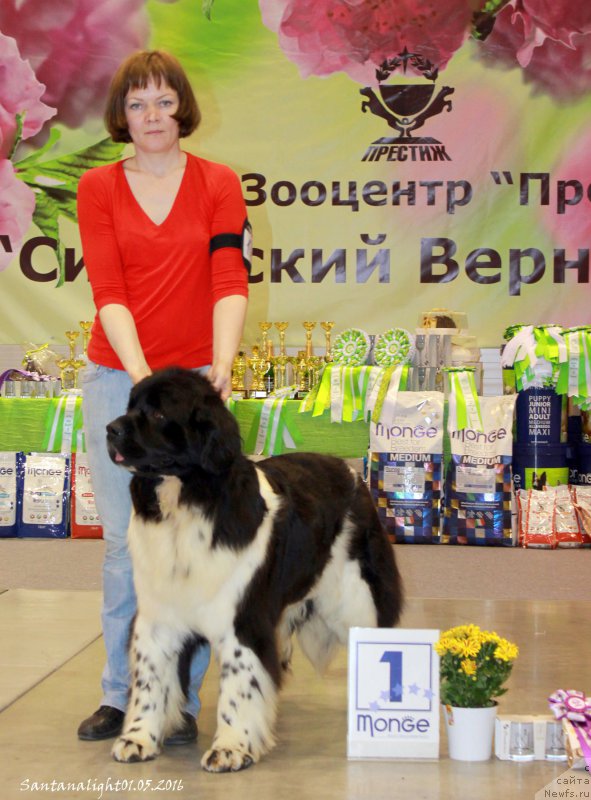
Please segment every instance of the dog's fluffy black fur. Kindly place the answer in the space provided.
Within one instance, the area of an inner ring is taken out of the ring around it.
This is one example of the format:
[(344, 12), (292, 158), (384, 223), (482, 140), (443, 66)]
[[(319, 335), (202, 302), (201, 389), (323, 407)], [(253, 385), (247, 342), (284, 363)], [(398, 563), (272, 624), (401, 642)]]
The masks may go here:
[(139, 607), (130, 639), (131, 698), (122, 733), (112, 751), (119, 762), (154, 759), (165, 736), (179, 724), (188, 680), (188, 665), (194, 649), (209, 641), (222, 669), (216, 733), (212, 746), (202, 758), (203, 768), (215, 772), (239, 770), (257, 761), (272, 745), (277, 692), (291, 656), (292, 636), (295, 632), (305, 653), (319, 670), (326, 666), (336, 645), (346, 643), (349, 626), (392, 626), (398, 621), (402, 600), (401, 582), (392, 550), (364, 482), (340, 458), (298, 452), (254, 462), (242, 454), (238, 424), (208, 381), (195, 372), (173, 367), (148, 377), (132, 388), (127, 413), (108, 425), (108, 446), (112, 460), (133, 472), (131, 488), (134, 511), (128, 535)]

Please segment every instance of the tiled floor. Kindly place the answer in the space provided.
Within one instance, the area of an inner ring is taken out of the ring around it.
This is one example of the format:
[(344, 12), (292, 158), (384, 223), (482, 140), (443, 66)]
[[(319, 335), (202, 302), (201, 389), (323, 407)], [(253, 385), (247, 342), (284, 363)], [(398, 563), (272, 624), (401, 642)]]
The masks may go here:
[[(285, 799), (378, 800), (508, 800), (546, 796), (542, 788), (565, 771), (564, 765), (541, 762), (522, 764), (492, 760), (478, 765), (448, 760), (444, 730), (441, 741), (441, 760), (434, 762), (351, 762), (346, 759), (347, 655), (343, 651), (324, 679), (318, 678), (297, 650), (293, 673), (281, 697), (277, 748), (254, 767), (238, 774), (210, 775), (200, 770), (198, 760), (213, 735), (217, 692), (217, 668), (211, 667), (203, 687), (198, 746), (165, 749), (157, 760), (144, 764), (121, 765), (110, 759), (110, 742), (90, 743), (77, 741), (76, 730), (79, 721), (98, 706), (103, 653), (98, 616), (99, 592), (22, 592), (11, 590), (0, 595), (0, 631), (3, 639), (0, 660), (0, 686), (3, 698), (17, 698), (0, 712), (0, 800), (23, 798), (145, 798), (150, 796), (188, 800), (281, 800)], [(410, 599), (401, 626), (411, 628), (443, 628), (470, 621), (495, 630), (520, 644), (521, 652), (500, 709), (504, 713), (547, 713), (546, 696), (557, 687), (591, 689), (591, 603), (570, 601), (526, 602), (499, 600)], [(47, 782), (45, 792), (34, 785)]]

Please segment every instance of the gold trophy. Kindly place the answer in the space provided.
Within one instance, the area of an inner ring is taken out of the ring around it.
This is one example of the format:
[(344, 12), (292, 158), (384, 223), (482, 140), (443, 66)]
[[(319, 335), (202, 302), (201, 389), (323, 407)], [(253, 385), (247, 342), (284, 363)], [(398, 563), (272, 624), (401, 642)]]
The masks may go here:
[(268, 348), (268, 334), (269, 330), (273, 327), (273, 323), (264, 321), (258, 323), (262, 335), (261, 340), (261, 352), (266, 353)]
[(279, 356), (286, 356), (285, 342), (286, 330), (290, 324), (287, 322), (275, 322), (274, 324), (275, 328), (279, 331), (279, 349), (280, 347)]
[(78, 378), (80, 370), (86, 366), (86, 358), (80, 356), (71, 360), (73, 372), (73, 388), (72, 386), (74, 392), (81, 392), (81, 388), (79, 386)]
[(295, 395), (296, 399), (303, 399), (307, 394), (309, 390), (309, 360), (304, 349), (298, 352), (298, 356), (294, 360), (295, 377), (297, 386), (296, 394)]
[(313, 357), (312, 332), (316, 326), (316, 322), (305, 321), (302, 324), (305, 329), (306, 333), (306, 342), (305, 353), (307, 358)]
[(331, 331), (335, 324), (335, 322), (329, 321), (321, 322), (319, 323), (325, 332), (325, 352), (324, 359), (327, 364), (333, 361), (333, 356), (331, 346)]
[(325, 365), (325, 360), (323, 356), (312, 356), (307, 358), (308, 368), (308, 381), (310, 390), (316, 386), (319, 380), (321, 371)]
[(288, 385), (287, 378), (287, 365), (289, 362), (288, 356), (284, 354), (280, 355), (274, 357), (275, 367), (275, 389), (283, 389)]
[(71, 361), (75, 358), (76, 342), (80, 335), (80, 331), (66, 331), (65, 334), (69, 344), (70, 350), (69, 357)]
[(76, 373), (74, 367), (74, 359), (61, 358), (56, 360), (57, 365), (60, 370), (60, 376), (62, 392), (68, 392), (74, 390), (76, 383)]
[(287, 356), (285, 341), (286, 333), (289, 323), (283, 321), (273, 323), (279, 334), (279, 355), (275, 357), (277, 368), (275, 377), (276, 381), (275, 389), (283, 388), (289, 385), (287, 375), (287, 365), (292, 363), (292, 359)]
[(82, 330), (83, 340), (83, 355), (86, 359), (88, 346), (90, 338), (90, 334), (93, 323), (92, 321), (79, 321), (79, 325)]
[(232, 391), (240, 394), (244, 397), (246, 397), (246, 390), (244, 380), (247, 368), (247, 360), (244, 351), (240, 350), (237, 354), (236, 358), (234, 359), (232, 371)]
[(267, 393), (265, 389), (264, 376), (269, 367), (269, 363), (266, 358), (261, 354), (258, 345), (252, 347), (252, 355), (246, 359), (248, 365), (252, 373), (252, 380), (250, 389), (248, 394), (250, 398), (257, 398), (266, 397)]

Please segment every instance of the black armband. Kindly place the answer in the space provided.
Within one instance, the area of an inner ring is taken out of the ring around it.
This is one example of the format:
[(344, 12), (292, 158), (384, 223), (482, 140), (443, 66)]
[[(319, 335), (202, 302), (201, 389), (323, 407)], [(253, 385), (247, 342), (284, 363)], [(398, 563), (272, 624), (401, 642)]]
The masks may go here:
[(243, 262), (250, 275), (253, 245), (252, 228), (247, 218), (244, 224), (243, 229), (241, 234), (229, 233), (221, 233), (212, 237), (210, 241), (210, 255), (219, 249), (230, 247), (239, 249), (242, 252)]

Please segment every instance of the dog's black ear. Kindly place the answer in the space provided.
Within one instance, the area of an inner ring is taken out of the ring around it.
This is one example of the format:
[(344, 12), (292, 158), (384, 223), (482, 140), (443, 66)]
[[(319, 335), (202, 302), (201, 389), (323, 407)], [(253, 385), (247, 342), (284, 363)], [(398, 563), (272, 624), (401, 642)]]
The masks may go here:
[(201, 467), (207, 472), (218, 475), (229, 469), (234, 461), (241, 454), (241, 442), (239, 430), (237, 423), (232, 415), (225, 407), (221, 406), (214, 414), (212, 419), (203, 435), (204, 437), (198, 456)]

